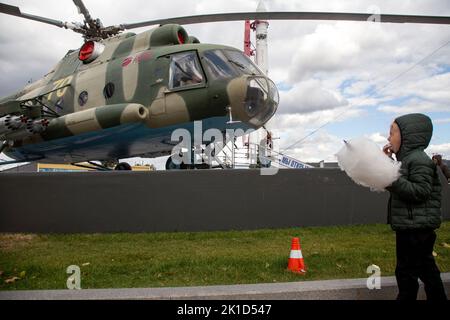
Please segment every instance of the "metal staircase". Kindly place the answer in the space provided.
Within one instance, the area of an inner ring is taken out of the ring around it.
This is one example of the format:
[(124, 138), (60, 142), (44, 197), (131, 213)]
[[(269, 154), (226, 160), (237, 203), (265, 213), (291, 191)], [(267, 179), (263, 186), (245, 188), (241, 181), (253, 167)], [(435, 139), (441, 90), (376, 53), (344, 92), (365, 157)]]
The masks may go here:
[(221, 149), (219, 146), (220, 151), (214, 157), (213, 167), (219, 166), (225, 169), (230, 168), (236, 169), (243, 168), (279, 167), (280, 168), (299, 169), (314, 168), (314, 167), (294, 158), (274, 150), (267, 146), (249, 142), (243, 146), (239, 146), (232, 142), (225, 144)]

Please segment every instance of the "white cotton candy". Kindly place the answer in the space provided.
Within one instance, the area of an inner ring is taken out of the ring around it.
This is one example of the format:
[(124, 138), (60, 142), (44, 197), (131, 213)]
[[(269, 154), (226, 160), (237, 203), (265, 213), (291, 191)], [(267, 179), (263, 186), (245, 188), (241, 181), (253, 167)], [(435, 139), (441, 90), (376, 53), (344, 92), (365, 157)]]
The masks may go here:
[(340, 168), (345, 171), (350, 178), (358, 184), (370, 188), (374, 191), (384, 191), (385, 188), (390, 185), (399, 178), (401, 163), (391, 159), (380, 149), (376, 143), (366, 138), (358, 138), (353, 140), (346, 142), (341, 150), (336, 154)]

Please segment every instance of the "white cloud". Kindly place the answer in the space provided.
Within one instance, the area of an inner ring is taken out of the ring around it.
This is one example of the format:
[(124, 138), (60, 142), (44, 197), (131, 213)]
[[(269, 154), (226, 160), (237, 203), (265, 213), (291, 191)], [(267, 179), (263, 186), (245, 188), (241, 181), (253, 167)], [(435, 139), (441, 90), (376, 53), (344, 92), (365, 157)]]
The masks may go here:
[(425, 150), (429, 155), (440, 154), (442, 155), (444, 159), (450, 159), (450, 143), (445, 143), (441, 144), (433, 144), (431, 145)]
[(329, 161), (336, 161), (334, 154), (338, 151), (342, 144), (342, 138), (331, 134), (326, 130), (326, 126), (322, 128), (327, 123), (343, 121), (361, 116), (364, 112), (364, 110), (348, 108), (336, 108), (338, 109), (318, 111), (306, 114), (277, 114), (267, 127), (272, 131), (274, 137), (279, 137), (281, 140), (275, 140), (275, 148), (284, 153), (300, 160), (313, 162), (322, 160)]
[(367, 134), (364, 136), (381, 146), (382, 145), (384, 146), (388, 141), (387, 142), (387, 138), (385, 134), (382, 134), (378, 132), (370, 134)]
[(371, 23), (341, 22), (333, 24), (319, 24), (314, 32), (303, 37), (293, 57), (293, 63), (294, 67), (290, 69), (289, 78), (290, 82), (296, 82), (300, 80), (311, 76), (318, 72), (332, 72), (353, 69), (361, 65), (361, 62), (371, 58), (377, 54), (389, 41), (393, 36), (378, 24)]
[(316, 134), (288, 149), (284, 149), (289, 146), (285, 143), (298, 141), (308, 133), (307, 131), (299, 127), (297, 130), (279, 131), (274, 130), (274, 137), (281, 137), (281, 146), (280, 144), (280, 140), (275, 140), (275, 150), (304, 162), (317, 162), (323, 160), (330, 162), (336, 161), (334, 154), (339, 150), (343, 143), (342, 139), (336, 136), (330, 134), (325, 130), (321, 130)]
[(426, 101), (421, 99), (413, 98), (415, 99), (411, 99), (399, 106), (397, 105), (384, 105), (378, 108), (378, 110), (383, 112), (397, 114), (403, 114), (420, 112), (424, 113), (435, 112), (450, 112), (450, 104), (442, 104), (430, 101)]
[(431, 75), (429, 74), (424, 74), (412, 81), (402, 85), (398, 85), (386, 91), (386, 95), (389, 97), (413, 95), (423, 100), (427, 100), (435, 102), (437, 104), (442, 104), (450, 112), (450, 90), (447, 89), (450, 88), (450, 72), (448, 73)]
[(450, 123), (450, 118), (443, 118), (441, 119), (437, 119), (432, 122), (436, 124)]
[(297, 146), (293, 149), (291, 149), (289, 154), (298, 159), (305, 162), (318, 162), (323, 160), (327, 162), (336, 162), (335, 154), (342, 148), (343, 144), (343, 140), (336, 136), (332, 135), (325, 131), (321, 131), (310, 139), (306, 140)]
[(342, 107), (331, 110), (325, 110), (317, 111), (305, 114), (290, 114), (278, 113), (269, 121), (269, 128), (283, 131), (301, 128), (305, 130), (311, 131), (323, 126), (328, 123), (336, 122), (340, 122), (359, 117), (365, 114), (365, 111), (361, 109), (345, 107)]
[(280, 94), (280, 106), (279, 113), (306, 113), (323, 110), (333, 109), (347, 105), (348, 103), (337, 91), (333, 91), (323, 88), (320, 81), (311, 79), (299, 83), (292, 89), (288, 91), (282, 91)]

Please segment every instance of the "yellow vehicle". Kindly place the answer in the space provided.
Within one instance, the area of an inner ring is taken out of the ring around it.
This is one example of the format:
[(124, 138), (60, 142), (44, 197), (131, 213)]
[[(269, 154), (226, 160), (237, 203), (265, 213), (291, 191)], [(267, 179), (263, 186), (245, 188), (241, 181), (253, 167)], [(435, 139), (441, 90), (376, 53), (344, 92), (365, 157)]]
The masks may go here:
[[(81, 172), (94, 171), (98, 171), (98, 168), (92, 167), (87, 162), (85, 167), (83, 167), (65, 164), (57, 164), (37, 163), (37, 172)], [(153, 171), (154, 167), (150, 165), (136, 165), (131, 167), (131, 171)]]

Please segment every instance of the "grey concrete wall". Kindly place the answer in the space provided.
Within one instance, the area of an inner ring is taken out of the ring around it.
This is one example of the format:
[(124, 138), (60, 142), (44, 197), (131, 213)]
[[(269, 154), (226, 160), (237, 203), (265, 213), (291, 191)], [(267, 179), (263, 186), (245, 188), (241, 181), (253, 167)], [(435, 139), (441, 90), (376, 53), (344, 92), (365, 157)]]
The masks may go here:
[[(357, 186), (339, 169), (316, 169), (292, 170), (286, 169), (273, 176), (261, 176), (259, 170), (241, 170), (130, 172), (60, 173), (0, 173), (0, 232), (69, 233), (188, 231), (236, 230), (250, 229), (382, 223), (386, 222), (388, 193), (375, 193), (366, 188)], [(443, 205), (444, 219), (450, 220), (450, 189), (447, 183), (443, 190)]]

